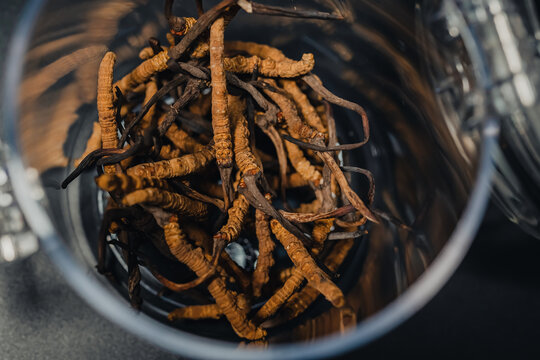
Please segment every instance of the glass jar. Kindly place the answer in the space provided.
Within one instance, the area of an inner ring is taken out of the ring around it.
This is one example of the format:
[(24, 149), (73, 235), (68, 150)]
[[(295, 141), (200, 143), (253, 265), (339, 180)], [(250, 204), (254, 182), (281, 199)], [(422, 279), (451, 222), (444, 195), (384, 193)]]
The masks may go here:
[[(346, 154), (345, 163), (366, 168), (374, 174), (377, 188), (374, 206), (411, 227), (411, 231), (390, 225), (370, 226), (368, 235), (358, 239), (335, 280), (345, 293), (354, 313), (341, 313), (319, 298), (300, 319), (274, 327), (265, 346), (242, 343), (225, 321), (170, 324), (165, 317), (170, 310), (190, 303), (180, 294), (161, 294), (159, 283), (147, 272), (143, 271), (142, 294), (144, 301), (141, 313), (130, 309), (125, 286), (111, 281), (95, 272), (97, 234), (104, 205), (102, 193), (96, 187), (93, 173), (87, 172), (65, 190), (58, 190), (58, 185), (72, 169), (72, 160), (80, 156), (97, 115), (95, 104), (97, 67), (105, 51), (112, 50), (119, 56), (114, 76), (122, 76), (139, 63), (137, 55), (150, 36), (160, 37), (167, 31), (160, 1), (143, 0), (31, 0), (12, 39), (4, 88), (3, 154), (14, 198), (11, 205), (21, 206), (30, 230), (38, 236), (42, 247), (78, 294), (102, 315), (144, 339), (182, 356), (211, 359), (323, 358), (333, 356), (369, 342), (401, 323), (426, 303), (449, 278), (465, 254), (481, 221), (488, 197), (492, 167), (490, 157), (498, 139), (498, 115), (490, 101), (491, 65), (477, 39), (471, 13), (491, 19), (503, 10), (504, 1), (341, 1), (337, 0), (293, 1), (293, 6), (335, 10), (346, 16), (344, 21), (328, 22), (239, 14), (226, 30), (226, 38), (272, 44), (294, 59), (309, 51), (315, 54), (317, 73), (329, 89), (344, 98), (360, 103), (368, 112), (372, 134), (369, 144)], [(335, 108), (335, 112), (341, 143), (355, 142), (361, 132), (361, 123), (355, 114)], [(126, 268), (119, 255), (110, 260), (115, 278), (125, 278)], [(175, 14), (195, 15), (192, 1), (176, 1)], [(23, 254), (14, 235), (10, 239), (13, 258)], [(361, 192), (365, 184), (354, 176), (351, 184)], [(292, 6), (289, 0), (274, 2), (278, 5)]]

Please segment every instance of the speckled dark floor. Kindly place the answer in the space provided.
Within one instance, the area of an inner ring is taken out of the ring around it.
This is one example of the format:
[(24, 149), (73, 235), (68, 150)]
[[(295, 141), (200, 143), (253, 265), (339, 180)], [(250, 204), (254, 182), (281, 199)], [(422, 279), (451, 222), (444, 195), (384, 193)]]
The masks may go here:
[[(540, 319), (540, 261), (540, 242), (526, 235), (503, 218), (497, 210), (491, 206), (487, 217), (468, 256), (447, 285), (426, 307), (397, 329), (366, 347), (344, 357), (348, 359), (390, 359), (399, 357), (425, 359), (540, 358), (537, 336)], [(139, 340), (100, 317), (75, 295), (55, 270), (45, 255), (39, 253), (19, 263), (0, 267), (0, 359), (178, 359)], [(24, 3), (16, 0), (0, 0), (0, 54), (4, 53), (8, 36)], [(0, 55), (0, 63), (3, 69), (3, 59)]]

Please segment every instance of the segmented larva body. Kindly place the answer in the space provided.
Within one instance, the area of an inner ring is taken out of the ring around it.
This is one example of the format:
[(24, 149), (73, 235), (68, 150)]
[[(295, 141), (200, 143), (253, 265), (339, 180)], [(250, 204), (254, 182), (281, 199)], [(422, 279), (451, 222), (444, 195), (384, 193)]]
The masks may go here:
[(168, 160), (163, 160), (151, 163), (145, 163), (139, 164), (127, 169), (127, 174), (138, 177), (163, 178), (161, 179), (179, 177), (195, 173), (200, 171), (207, 167), (214, 158), (214, 153), (213, 148), (209, 147), (201, 151), (181, 156), (181, 157)]
[(117, 173), (119, 174), (103, 174), (96, 178), (96, 184), (105, 191), (110, 192), (120, 190), (125, 193), (128, 193), (145, 188), (152, 187), (163, 189), (168, 189), (168, 184), (164, 180), (155, 178), (132, 176), (132, 175)]
[(312, 238), (315, 245), (318, 250), (322, 248), (331, 230), (334, 223), (334, 219), (333, 218), (329, 219), (323, 219), (315, 221), (315, 225), (312, 231)]
[(86, 147), (83, 153), (79, 158), (74, 161), (74, 167), (78, 167), (82, 160), (93, 151), (98, 150), (102, 148), (101, 135), (101, 125), (97, 122), (93, 122), (93, 128), (92, 132), (87, 142)]
[[(256, 326), (248, 320), (245, 313), (239, 308), (234, 294), (226, 288), (225, 283), (220, 276), (212, 278), (208, 285), (208, 289), (220, 310), (226, 317), (237, 334), (242, 337), (252, 340), (260, 339), (266, 336), (266, 331)], [(200, 247), (194, 250), (192, 246), (179, 235), (180, 229), (176, 220), (173, 216), (170, 223), (164, 226), (165, 238), (173, 254), (178, 260), (186, 265), (200, 277), (204, 276), (208, 271), (212, 271), (213, 267), (206, 259)]]
[(260, 210), (258, 208), (255, 213), (255, 226), (259, 247), (259, 254), (257, 260), (257, 264), (252, 276), (252, 286), (254, 297), (260, 297), (262, 288), (269, 280), (269, 273), (270, 269), (274, 264), (274, 260), (273, 253), (275, 246), (273, 239), (271, 237), (269, 220), (269, 216)]
[(316, 187), (322, 186), (323, 179), (322, 174), (316, 168), (305, 156), (302, 150), (296, 145), (288, 141), (284, 142), (286, 148), (289, 160), (296, 171), (301, 175), (303, 179), (307, 181), (311, 181)]
[[(101, 140), (103, 149), (114, 149), (118, 147), (118, 139), (116, 119), (113, 90), (113, 71), (116, 60), (116, 55), (112, 52), (107, 52), (101, 61), (98, 72), (97, 97), (97, 106), (100, 128), (101, 126)], [(104, 167), (104, 173), (113, 173), (117, 170), (115, 165), (108, 165)]]
[[(287, 302), (283, 307), (282, 312), (284, 318), (288, 320), (295, 318), (305, 311), (317, 298), (321, 292), (309, 285), (307, 286), (291, 296)], [(339, 241), (335, 244), (331, 251), (327, 256), (324, 261), (325, 266), (332, 272), (336, 272), (347, 256), (354, 243), (353, 239)]]
[(207, 305), (194, 305), (176, 309), (168, 314), (168, 320), (173, 321), (183, 319), (197, 320), (204, 319), (218, 319), (223, 315), (217, 304), (209, 304)]
[(295, 266), (299, 269), (310, 285), (311, 285), (319, 291), (336, 307), (341, 307), (346, 303), (342, 292), (317, 265), (300, 240), (283, 228), (277, 220), (273, 219), (271, 222), (272, 231), (278, 240), (281, 242)]
[[(299, 116), (295, 104), (285, 96), (279, 93), (268, 90), (270, 89), (265, 89), (264, 91), (266, 95), (272, 99), (278, 106), (281, 109), (283, 117), (285, 120), (291, 136), (309, 141), (316, 138), (324, 141), (324, 135), (303, 122)], [(266, 82), (277, 89), (277, 85), (275, 81), (271, 79), (267, 79)]]
[(194, 200), (179, 194), (173, 193), (156, 188), (144, 188), (146, 189), (137, 190), (124, 196), (122, 203), (126, 206), (131, 206), (142, 203), (161, 207), (167, 211), (173, 211), (179, 214), (196, 218), (205, 218), (208, 214), (208, 206), (204, 203)]
[(280, 271), (279, 275), (280, 281), (284, 283), (292, 274), (294, 270), (294, 267), (289, 267)]
[(219, 167), (231, 168), (233, 161), (233, 156), (230, 121), (228, 115), (227, 92), (224, 66), (223, 61), (224, 35), (224, 18), (219, 18), (213, 24), (210, 29), (210, 62), (212, 89), (212, 125), (214, 133), (214, 141), (216, 153), (216, 161)]
[(227, 41), (225, 44), (225, 50), (228, 52), (244, 52), (262, 58), (267, 58), (276, 61), (290, 60), (284, 55), (282, 51), (274, 47), (268, 45), (260, 44), (254, 42), (234, 41)]
[(246, 199), (242, 194), (238, 194), (231, 207), (228, 211), (228, 219), (226, 224), (214, 235), (214, 239), (218, 239), (225, 240), (226, 244), (230, 243), (237, 240), (239, 236), (243, 226), (243, 224), (249, 208), (249, 203)]
[(230, 58), (224, 58), (224, 64), (225, 70), (236, 73), (249, 74), (256, 68), (260, 75), (268, 77), (295, 78), (309, 73), (314, 68), (314, 59), (313, 54), (303, 54), (302, 59), (298, 61), (288, 59), (281, 61), (276, 61), (272, 59), (261, 59), (260, 57), (256, 56), (247, 57), (240, 55)]
[(167, 69), (167, 63), (170, 58), (167, 51), (163, 51), (144, 61), (131, 72), (115, 83), (114, 86), (118, 86), (122, 93), (125, 94), (134, 90), (138, 85), (143, 84), (150, 80), (152, 76)]
[(303, 117), (307, 124), (318, 131), (325, 134), (327, 130), (322, 121), (316, 110), (310, 102), (308, 98), (300, 88), (294, 80), (282, 80), (280, 82), (286, 92), (290, 94), (295, 103), (297, 107), (300, 111)]
[(250, 146), (250, 133), (244, 113), (245, 109), (245, 101), (237, 97), (229, 95), (228, 99), (229, 111), (229, 116), (233, 125), (234, 152), (236, 164), (241, 172), (246, 175), (252, 175), (257, 174), (260, 170)]

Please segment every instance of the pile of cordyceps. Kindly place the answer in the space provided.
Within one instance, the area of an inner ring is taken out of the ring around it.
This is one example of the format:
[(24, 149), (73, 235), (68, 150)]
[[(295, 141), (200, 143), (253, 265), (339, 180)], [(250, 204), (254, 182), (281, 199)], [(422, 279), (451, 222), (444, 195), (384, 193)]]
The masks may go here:
[[(311, 72), (315, 64), (313, 54), (304, 54), (299, 61), (288, 58), (278, 49), (257, 43), (224, 40), (224, 29), (239, 11), (271, 15), (339, 20), (339, 15), (262, 5), (246, 0), (225, 0), (206, 12), (198, 0), (199, 19), (172, 16), (172, 1), (166, 1), (165, 12), (170, 28), (169, 47), (163, 46), (153, 37), (139, 55), (142, 61), (132, 72), (113, 83), (114, 52), (107, 52), (99, 66), (97, 104), (99, 119), (75, 170), (63, 183), (63, 188), (84, 170), (96, 165), (98, 169), (97, 185), (110, 195), (100, 232), (98, 270), (106, 274), (105, 253), (108, 246), (118, 246), (128, 265), (128, 287), (132, 305), (140, 306), (140, 266), (146, 266), (165, 287), (177, 293), (200, 288), (207, 298), (207, 302), (178, 309), (170, 313), (169, 320), (225, 317), (239, 337), (254, 340), (266, 337), (265, 321), (277, 315), (286, 320), (296, 318), (321, 294), (336, 307), (346, 307), (345, 295), (328, 274), (337, 272), (357, 238), (365, 232), (363, 226), (367, 220), (377, 222), (378, 217), (369, 208), (373, 199), (374, 187), (370, 172), (361, 169), (340, 166), (339, 152), (358, 148), (369, 140), (368, 120), (362, 107), (338, 97), (325, 88), (317, 76)], [(330, 103), (356, 112), (363, 118), (364, 139), (357, 144), (339, 145)], [(140, 248), (141, 241), (151, 241), (164, 257), (182, 263), (194, 280), (182, 283), (174, 282), (159, 272), (155, 258), (149, 259)], [(231, 258), (226, 247), (240, 239), (256, 254), (253, 268), (242, 268)], [(351, 189), (346, 172), (360, 172), (369, 178), (368, 205)], [(284, 248), (293, 266), (270, 270), (275, 264), (274, 251), (278, 243)], [(303, 188), (302, 200), (287, 195)], [(279, 274), (280, 281), (269, 281), (270, 273)], [(251, 304), (266, 299), (259, 309), (252, 309)]]

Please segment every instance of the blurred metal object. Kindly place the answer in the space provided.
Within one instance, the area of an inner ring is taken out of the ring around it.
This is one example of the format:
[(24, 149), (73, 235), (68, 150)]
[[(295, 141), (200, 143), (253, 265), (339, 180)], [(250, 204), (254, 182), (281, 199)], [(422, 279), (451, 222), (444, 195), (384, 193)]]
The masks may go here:
[[(6, 262), (11, 262), (29, 256), (38, 250), (39, 246), (37, 237), (27, 224), (13, 192), (11, 184), (11, 180), (5, 167), (0, 166), (0, 264)], [(0, 157), (4, 157), (5, 153), (0, 153)], [(5, 163), (0, 160), (0, 164)]]

